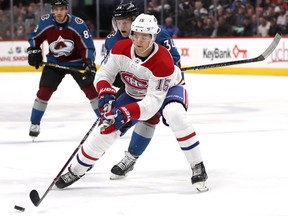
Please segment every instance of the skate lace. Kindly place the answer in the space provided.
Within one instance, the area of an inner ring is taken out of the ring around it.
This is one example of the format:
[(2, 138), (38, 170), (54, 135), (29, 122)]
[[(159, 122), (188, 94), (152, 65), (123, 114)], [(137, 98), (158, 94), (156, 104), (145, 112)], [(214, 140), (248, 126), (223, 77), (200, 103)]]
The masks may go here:
[(193, 176), (200, 175), (202, 175), (202, 166), (200, 164), (196, 164), (198, 165), (194, 165), (196, 166), (192, 168), (193, 174)]
[(38, 132), (40, 130), (40, 126), (38, 125), (32, 125), (31, 124), (30, 131), (34, 132)]
[(72, 173), (69, 172), (67, 173), (61, 177), (65, 183), (67, 183), (73, 181), (79, 177), (74, 176)]
[(125, 170), (129, 168), (133, 165), (134, 165), (135, 161), (136, 160), (129, 157), (130, 156), (126, 156), (116, 165), (118, 166), (123, 170)]

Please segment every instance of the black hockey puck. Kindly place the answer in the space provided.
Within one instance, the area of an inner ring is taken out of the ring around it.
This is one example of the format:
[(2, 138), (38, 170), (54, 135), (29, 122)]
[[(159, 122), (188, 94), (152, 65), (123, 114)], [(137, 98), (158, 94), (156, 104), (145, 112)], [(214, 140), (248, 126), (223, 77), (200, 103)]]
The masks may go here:
[(24, 212), (25, 210), (25, 208), (20, 206), (15, 205), (14, 208), (14, 209)]

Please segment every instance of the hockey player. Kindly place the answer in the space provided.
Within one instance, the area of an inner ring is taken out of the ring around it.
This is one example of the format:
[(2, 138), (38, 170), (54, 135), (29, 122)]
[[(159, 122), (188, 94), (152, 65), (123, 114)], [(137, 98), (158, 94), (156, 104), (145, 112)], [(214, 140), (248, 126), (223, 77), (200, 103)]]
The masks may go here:
[[(82, 177), (120, 136), (127, 131), (127, 129), (139, 121), (144, 121), (152, 117), (158, 112), (162, 116), (164, 124), (171, 128), (177, 140), (179, 145), (192, 169), (192, 175), (191, 180), (193, 185), (200, 191), (208, 191), (205, 183), (207, 176), (201, 155), (199, 142), (195, 132), (187, 114), (187, 93), (182, 83), (183, 81), (180, 68), (173, 64), (172, 58), (168, 51), (162, 46), (158, 45), (155, 41), (159, 29), (156, 18), (153, 15), (141, 14), (132, 22), (130, 39), (118, 41), (113, 47), (110, 53), (102, 64), (95, 77), (96, 87), (99, 94), (99, 110), (103, 123), (94, 132), (92, 136), (88, 137), (70, 165), (67, 173), (63, 174), (56, 182), (57, 188), (64, 188), (72, 184)], [(119, 73), (125, 85), (125, 92), (115, 100), (116, 92), (112, 85), (118, 72)], [(112, 107), (110, 111), (106, 112), (108, 107)], [(129, 122), (133, 123), (126, 127)]]
[(28, 41), (31, 46), (27, 49), (28, 55), (28, 61), (29, 65), (34, 66), (37, 70), (42, 64), (42, 51), (40, 47), (45, 40), (48, 42), (49, 52), (47, 55), (47, 62), (48, 62), (64, 66), (76, 67), (80, 69), (86, 69), (84, 74), (48, 66), (48, 65), (43, 68), (42, 74), (40, 79), (39, 88), (33, 106), (30, 120), (31, 122), (29, 133), (33, 140), (40, 134), (40, 123), (48, 104), (50, 98), (57, 88), (66, 74), (70, 74), (90, 101), (92, 107), (94, 111), (98, 108), (98, 94), (93, 84), (96, 70), (94, 61), (95, 59), (95, 49), (92, 36), (83, 20), (68, 13), (68, 0), (51, 0), (52, 13), (50, 14), (43, 15), (34, 31), (30, 35)]
[[(112, 167), (110, 179), (119, 179), (125, 177), (129, 171), (132, 171), (136, 162), (139, 157), (143, 153), (150, 142), (153, 136), (156, 126), (160, 120), (160, 116), (161, 115), (157, 114), (146, 121), (141, 121), (137, 123), (133, 132), (131, 140), (128, 149), (125, 153), (124, 158), (117, 164)], [(106, 54), (104, 60), (109, 53), (115, 43), (120, 40), (128, 38), (130, 31), (132, 22), (136, 17), (139, 13), (137, 7), (131, 2), (129, 3), (123, 3), (119, 4), (117, 8), (113, 12), (113, 16), (112, 23), (114, 30), (111, 34), (108, 35), (105, 41), (105, 48)], [(166, 30), (166, 29), (159, 25), (159, 32), (157, 35), (155, 42), (164, 46), (169, 51), (172, 56), (175, 65), (180, 66), (180, 56), (177, 50), (174, 45), (173, 41)], [(114, 81), (113, 85), (121, 89), (117, 93), (117, 97), (125, 91), (124, 85), (118, 73), (115, 81)]]

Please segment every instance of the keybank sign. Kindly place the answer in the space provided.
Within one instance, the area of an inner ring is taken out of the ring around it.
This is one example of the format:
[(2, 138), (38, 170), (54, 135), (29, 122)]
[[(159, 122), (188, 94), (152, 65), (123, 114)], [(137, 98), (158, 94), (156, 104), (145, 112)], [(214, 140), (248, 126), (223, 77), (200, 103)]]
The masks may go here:
[(232, 52), (231, 50), (227, 48), (226, 50), (222, 50), (218, 48), (216, 48), (213, 50), (209, 50), (208, 48), (204, 48), (203, 51), (203, 58), (206, 59), (210, 59), (212, 61), (215, 59), (230, 59), (232, 58), (231, 54)]

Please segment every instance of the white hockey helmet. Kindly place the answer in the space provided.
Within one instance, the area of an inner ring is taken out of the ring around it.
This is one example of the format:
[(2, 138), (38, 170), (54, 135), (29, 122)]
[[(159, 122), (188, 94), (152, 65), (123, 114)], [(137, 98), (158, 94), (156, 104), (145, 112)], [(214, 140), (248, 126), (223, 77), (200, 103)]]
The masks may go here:
[(160, 30), (158, 26), (157, 20), (154, 15), (151, 15), (143, 13), (136, 17), (136, 19), (132, 22), (131, 27), (131, 33), (129, 34), (133, 34), (133, 32), (136, 32), (150, 34), (152, 35), (152, 38), (154, 38), (154, 36), (158, 34), (159, 30)]

